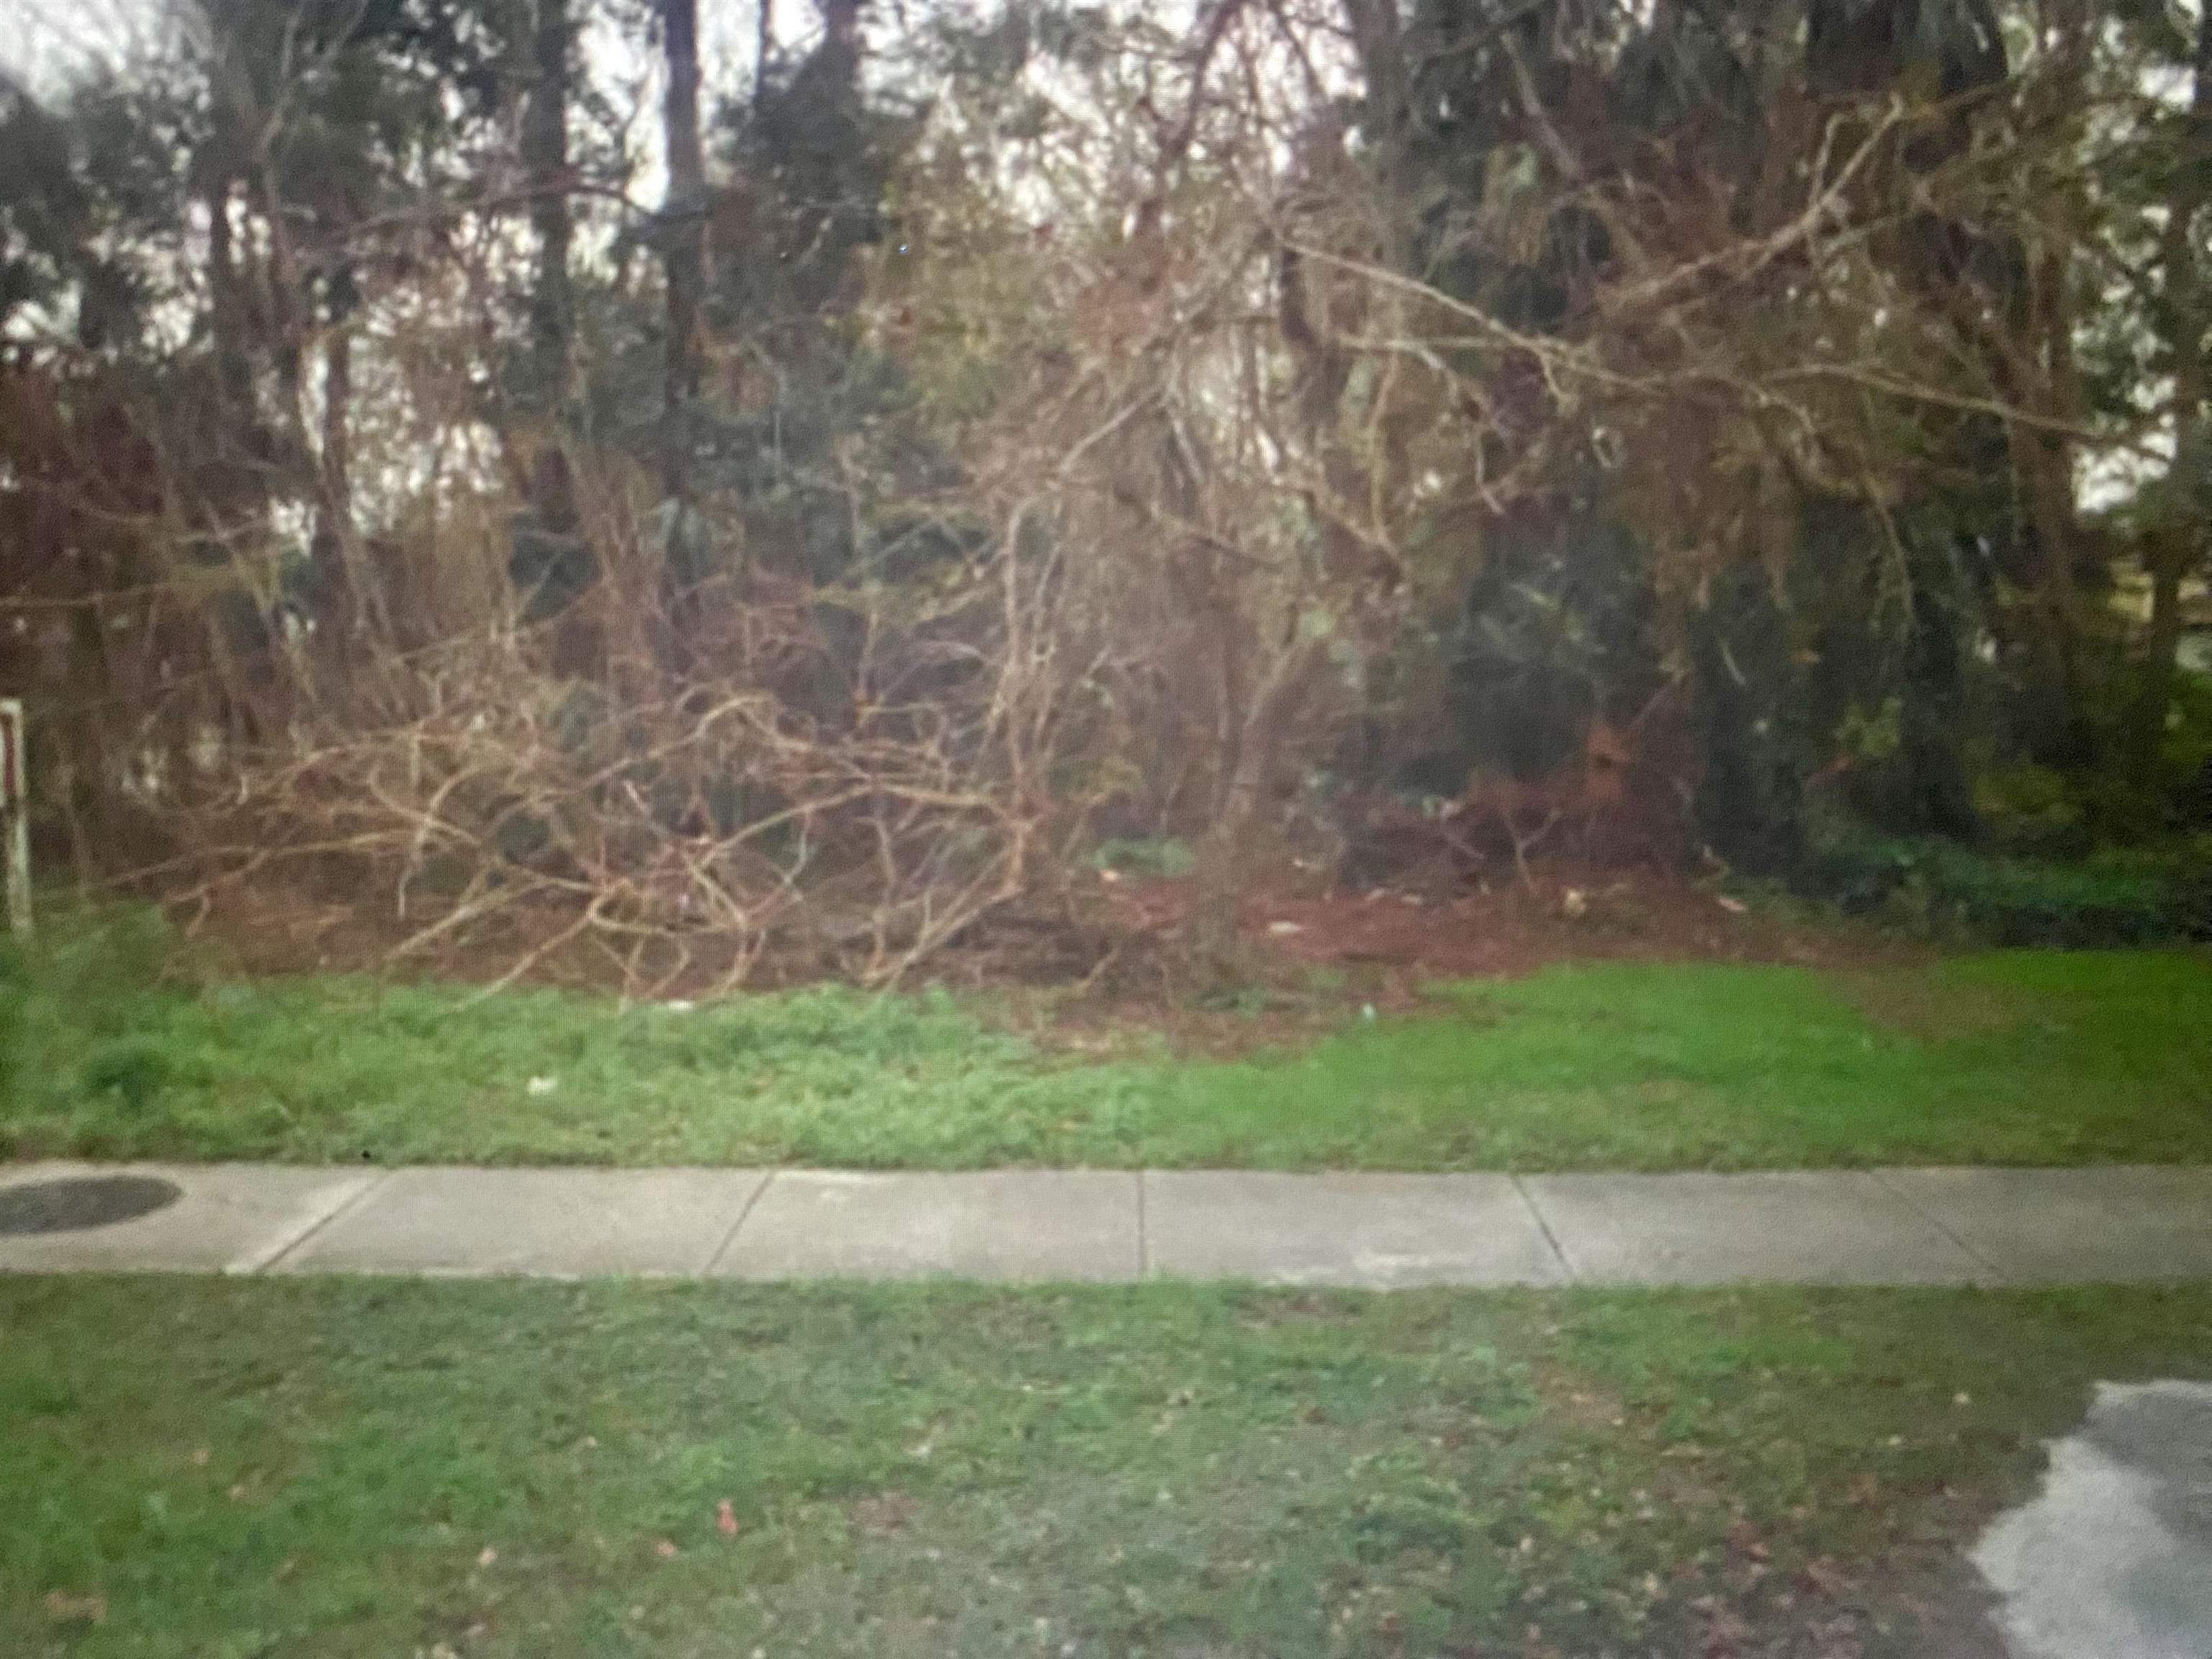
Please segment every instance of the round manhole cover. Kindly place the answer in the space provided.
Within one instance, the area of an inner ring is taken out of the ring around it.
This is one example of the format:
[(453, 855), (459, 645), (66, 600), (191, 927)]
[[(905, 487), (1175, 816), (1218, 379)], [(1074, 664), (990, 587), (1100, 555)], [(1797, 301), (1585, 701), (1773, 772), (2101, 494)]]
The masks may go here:
[(172, 1204), (182, 1195), (180, 1188), (167, 1181), (145, 1176), (117, 1176), (63, 1178), (0, 1187), (0, 1236), (36, 1235), (99, 1227), (140, 1217)]

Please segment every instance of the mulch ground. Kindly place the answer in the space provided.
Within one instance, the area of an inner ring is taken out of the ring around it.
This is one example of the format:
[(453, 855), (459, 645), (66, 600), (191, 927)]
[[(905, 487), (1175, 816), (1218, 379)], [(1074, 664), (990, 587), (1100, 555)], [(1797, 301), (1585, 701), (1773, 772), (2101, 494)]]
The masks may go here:
[[(961, 990), (981, 992), (988, 1016), (1054, 1045), (1093, 1053), (1163, 1035), (1177, 1051), (1224, 1054), (1294, 1040), (1340, 1021), (1347, 997), (1387, 1012), (1415, 1006), (1434, 980), (1522, 975), (1552, 964), (1597, 960), (1732, 961), (1851, 967), (1899, 961), (1915, 948), (1869, 929), (1744, 903), (1686, 874), (1552, 861), (1533, 865), (1529, 879), (1447, 876), (1351, 890), (1289, 860), (1253, 885), (1240, 906), (1236, 960), (1200, 963), (1188, 947), (1198, 893), (1192, 881), (1090, 872), (1077, 878), (1064, 912), (1001, 918), (972, 942), (933, 959), (928, 977)], [(434, 958), (393, 963), (390, 952), (412, 929), (360, 903), (264, 885), (229, 889), (220, 904), (194, 918), (193, 934), (222, 971), (255, 975), (388, 971), (481, 984), (499, 980), (532, 943), (511, 930), (447, 941)], [(527, 981), (582, 989), (623, 991), (623, 963), (611, 953), (577, 945), (535, 963)], [(688, 972), (653, 987), (660, 997), (703, 994), (720, 972), (709, 941)], [(750, 982), (764, 988), (820, 977), (821, 967), (768, 961)]]
[(1248, 893), (1238, 912), (1239, 958), (1225, 970), (1194, 965), (1184, 945), (1197, 896), (1189, 881), (1101, 877), (1095, 908), (1106, 954), (1075, 983), (985, 975), (995, 1017), (1048, 1043), (1088, 1054), (1109, 1053), (1159, 1035), (1177, 1052), (1221, 1057), (1298, 1041), (1340, 1026), (1347, 1001), (1371, 1003), (1380, 1012), (1405, 1012), (1421, 1005), (1424, 988), (1437, 980), (1521, 976), (1554, 964), (1602, 960), (1727, 961), (1847, 968), (1895, 963), (1925, 951), (1870, 928), (1747, 905), (1681, 874), (1557, 862), (1532, 866), (1530, 881), (1446, 880), (1346, 891), (1293, 865)]
[[(1297, 872), (1248, 896), (1240, 910), (1239, 930), (1249, 944), (1269, 955), (1310, 967), (1376, 966), (1402, 969), (1431, 978), (1522, 975), (1554, 963), (1600, 959), (1711, 960), (1841, 964), (1896, 957), (1901, 947), (1868, 931), (1796, 920), (1745, 904), (1680, 876), (1566, 864), (1534, 866), (1529, 885), (1516, 881), (1341, 891)], [(1170, 941), (1184, 928), (1193, 893), (1187, 881), (1111, 883), (1110, 908), (1132, 931)]]

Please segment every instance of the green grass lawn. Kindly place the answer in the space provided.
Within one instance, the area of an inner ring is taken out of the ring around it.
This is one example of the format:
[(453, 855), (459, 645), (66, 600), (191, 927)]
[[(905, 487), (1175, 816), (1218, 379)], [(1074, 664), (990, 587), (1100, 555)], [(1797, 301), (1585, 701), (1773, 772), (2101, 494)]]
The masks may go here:
[(988, 1027), (947, 994), (873, 998), (835, 988), (733, 999), (688, 1010), (535, 989), (497, 994), (347, 978), (193, 981), (160, 975), (162, 944), (131, 924), (118, 935), (49, 947), (14, 1000), (23, 1055), (12, 1103), (0, 1103), (0, 1155), (726, 1164), (965, 1167), (1012, 1164), (1558, 1169), (1781, 1166), (1891, 1162), (2212, 1160), (2212, 958), (2191, 952), (2001, 953), (1847, 972), (1756, 966), (1612, 963), (1557, 968), (1522, 981), (1437, 988), (1426, 1013), (1366, 1024), (1348, 1006), (1340, 1031), (1301, 1049), (1234, 1061), (1173, 1059), (1164, 1051), (1083, 1061)]
[(13, 1656), (348, 1656), (792, 1655), (1294, 1656), (1755, 1652), (1971, 1655), (1976, 1598), (1955, 1548), (2035, 1482), (2044, 1439), (2077, 1420), (2095, 1380), (2212, 1375), (2212, 1290), (1313, 1294), (1163, 1286), (1079, 1291), (208, 1279), (0, 1282), (0, 1651)]

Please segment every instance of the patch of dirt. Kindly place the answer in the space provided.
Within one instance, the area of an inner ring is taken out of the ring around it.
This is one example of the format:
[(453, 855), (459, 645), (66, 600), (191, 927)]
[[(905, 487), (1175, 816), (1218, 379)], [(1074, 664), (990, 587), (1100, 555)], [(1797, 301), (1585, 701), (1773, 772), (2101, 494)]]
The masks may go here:
[(2034, 1014), (2031, 1000), (1996, 987), (1957, 982), (1932, 973), (1905, 976), (1850, 969), (1838, 975), (1835, 983), (1839, 993), (1875, 1025), (1923, 1041), (1939, 1042), (1990, 1035), (2013, 1028)]
[[(1240, 957), (1232, 969), (1198, 965), (1186, 945), (1199, 894), (1191, 880), (1082, 874), (1052, 914), (1006, 915), (930, 962), (927, 979), (975, 993), (986, 1018), (1065, 1053), (1091, 1058), (1131, 1052), (1164, 1039), (1179, 1054), (1225, 1056), (1302, 1042), (1371, 1005), (1381, 1014), (1413, 1010), (1433, 980), (1519, 976), (1553, 963), (1603, 960), (1759, 962), (1868, 969), (1931, 955), (1863, 926), (1811, 922), (1727, 897), (1684, 875), (1557, 860), (1532, 866), (1530, 881), (1433, 875), (1390, 886), (1346, 891), (1288, 860), (1277, 874), (1255, 884), (1239, 907)], [(546, 939), (529, 937), (530, 918), (512, 915), (495, 931), (442, 939), (434, 957), (393, 958), (420, 923), (339, 896), (244, 884), (225, 888), (220, 904), (189, 917), (198, 959), (223, 972), (269, 975), (313, 972), (387, 973), (478, 984), (497, 981)], [(708, 995), (728, 968), (711, 938), (691, 941), (687, 962), (625, 962), (604, 947), (579, 940), (533, 959), (526, 982), (666, 997)], [(763, 961), (747, 983), (763, 989), (821, 978), (825, 965), (815, 957)], [(1858, 980), (1869, 1000), (1884, 994), (1882, 976), (1869, 971)]]
[(1969, 1564), (1948, 1544), (1932, 1542), (1896, 1547), (1848, 1569), (1826, 1557), (1814, 1558), (1778, 1589), (1760, 1584), (1766, 1595), (1752, 1596), (1741, 1653), (1795, 1659), (1875, 1659), (1875, 1655), (1908, 1659), (2006, 1659), (2006, 1648), (1990, 1613), (1990, 1600)]
[(1786, 1528), (1765, 1538), (1740, 1522), (1731, 1528), (1724, 1559), (1705, 1574), (1687, 1566), (1658, 1612), (1654, 1633), (1668, 1639), (1661, 1651), (1704, 1655), (1704, 1659), (2005, 1659), (2006, 1648), (1991, 1617), (1988, 1592), (1954, 1543), (1925, 1538), (1847, 1559), (1816, 1554), (1794, 1568), (1774, 1565), (1774, 1557), (1793, 1553)]
[[(1711, 1554), (1684, 1559), (1656, 1582), (1652, 1652), (1723, 1659), (2005, 1659), (2005, 1648), (1990, 1617), (1993, 1598), (1962, 1552), (1986, 1522), (1993, 1498), (1942, 1487), (1882, 1491), (1869, 1477), (1814, 1498), (1815, 1505), (1861, 1511), (1875, 1522), (1853, 1545), (1848, 1535), (1827, 1540), (1843, 1554), (1812, 1553), (1814, 1509), (1802, 1507), (1758, 1526), (1746, 1515), (1741, 1496), (1717, 1480), (1706, 1450), (1692, 1441), (1671, 1447), (1649, 1491), (1634, 1493), (1638, 1522), (1656, 1520), (1689, 1538), (1708, 1535), (1727, 1518), (1722, 1540)], [(1528, 1376), (1548, 1420), (1599, 1445), (1626, 1434), (1655, 1444), (1665, 1440), (1663, 1409), (1627, 1403), (1613, 1389), (1553, 1357), (1533, 1364)]]
[[(1535, 867), (1530, 882), (1335, 890), (1297, 871), (1247, 896), (1240, 909), (1239, 930), (1249, 944), (1288, 961), (1315, 966), (1371, 965), (1407, 969), (1428, 978), (1523, 975), (1552, 963), (1605, 959), (1778, 962), (1831, 965), (1896, 961), (1906, 952), (1898, 943), (1868, 930), (1799, 923), (1714, 893), (1680, 876), (1559, 863)], [(1192, 897), (1190, 883), (1157, 881), (1113, 883), (1109, 904), (1124, 925), (1135, 931), (1172, 939), (1185, 924)]]
[(1541, 1361), (1532, 1366), (1528, 1380), (1548, 1416), (1577, 1430), (1600, 1436), (1611, 1434), (1625, 1427), (1631, 1412), (1618, 1391), (1555, 1362)]
[(861, 1497), (852, 1504), (853, 1521), (864, 1533), (886, 1536), (904, 1530), (918, 1507), (911, 1496), (902, 1492), (888, 1492)]
[(1930, 1554), (1890, 1578), (1889, 1598), (1904, 1611), (1917, 1634), (1920, 1652), (1945, 1659), (2007, 1659), (2008, 1650), (1993, 1616), (1994, 1599), (1973, 1567), (1954, 1552), (1940, 1557)]
[(1775, 963), (1866, 969), (1929, 958), (1929, 951), (1850, 923), (1811, 923), (1731, 900), (1680, 875), (1558, 862), (1533, 866), (1531, 882), (1441, 882), (1344, 891), (1295, 866), (1246, 896), (1237, 919), (1243, 957), (1233, 983), (1195, 980), (1179, 947), (1198, 896), (1188, 880), (1096, 877), (1107, 958), (1081, 988), (994, 985), (995, 1017), (1037, 1040), (1085, 1056), (1118, 1053), (1164, 1035), (1176, 1053), (1222, 1056), (1294, 1042), (1342, 1024), (1349, 1012), (1370, 1004), (1382, 1014), (1420, 1006), (1425, 986), (1435, 980), (1520, 976), (1555, 963), (1607, 960)]

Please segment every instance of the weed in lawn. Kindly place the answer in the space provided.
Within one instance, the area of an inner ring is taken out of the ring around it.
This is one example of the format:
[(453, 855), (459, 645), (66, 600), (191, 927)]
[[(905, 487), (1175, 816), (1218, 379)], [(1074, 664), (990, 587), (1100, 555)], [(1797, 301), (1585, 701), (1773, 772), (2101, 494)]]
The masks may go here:
[(2043, 1440), (2078, 1418), (2094, 1379), (2212, 1373), (2212, 1290), (1315, 1294), (1197, 1287), (1049, 1290), (106, 1280), (0, 1283), (0, 1650), (27, 1655), (385, 1654), (775, 1654), (1374, 1655), (1482, 1650), (1562, 1652), (1693, 1651), (1731, 1632), (1747, 1652), (1974, 1652), (1922, 1639), (1935, 1621), (1979, 1628), (1954, 1549), (2033, 1481)]
[(679, 1008), (536, 988), (499, 993), (343, 977), (236, 981), (170, 970), (158, 935), (134, 923), (59, 944), (32, 961), (20, 1006), (21, 1078), (13, 1104), (0, 1105), (0, 1153), (453, 1161), (974, 1167), (1010, 1164), (1432, 1168), (1745, 1167), (1905, 1162), (2186, 1161), (2212, 1157), (2212, 963), (2191, 952), (2004, 953), (1844, 971), (1723, 964), (1595, 963), (1438, 988), (1421, 1013), (1370, 1021), (1347, 1000), (1335, 1035), (1235, 1060), (1181, 1059), (1128, 1044), (1092, 1064), (985, 1024), (947, 992), (874, 996), (830, 986)]

